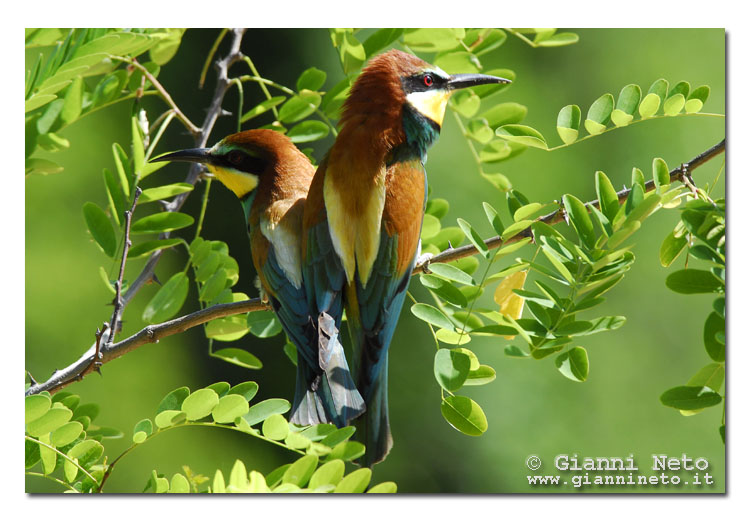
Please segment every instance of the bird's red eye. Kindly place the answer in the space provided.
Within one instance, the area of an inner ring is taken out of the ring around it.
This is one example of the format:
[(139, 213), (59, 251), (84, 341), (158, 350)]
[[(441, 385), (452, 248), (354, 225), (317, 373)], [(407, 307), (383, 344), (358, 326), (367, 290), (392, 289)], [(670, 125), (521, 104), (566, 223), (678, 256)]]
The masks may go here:
[(229, 162), (235, 165), (237, 165), (241, 164), (243, 160), (243, 156), (244, 156), (242, 152), (236, 150), (229, 153), (228, 158)]
[(432, 75), (428, 74), (427, 74), (423, 76), (423, 81), (425, 85), (425, 86), (429, 87), (433, 85), (434, 81)]

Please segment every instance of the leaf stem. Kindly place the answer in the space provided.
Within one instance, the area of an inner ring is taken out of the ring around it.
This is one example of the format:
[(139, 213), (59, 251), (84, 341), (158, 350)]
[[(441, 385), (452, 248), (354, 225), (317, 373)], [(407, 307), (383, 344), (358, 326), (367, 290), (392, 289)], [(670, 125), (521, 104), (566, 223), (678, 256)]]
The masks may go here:
[(96, 484), (99, 482), (84, 468), (77, 462), (66, 454), (54, 447), (28, 435), (25, 435), (25, 439), (33, 442), (48, 449), (53, 451), (75, 466)]
[[(298, 93), (287, 87), (270, 80), (257, 76), (250, 76), (247, 75), (239, 77), (239, 81), (252, 81), (262, 85), (265, 84), (273, 87), (291, 96), (297, 96)], [(335, 126), (331, 122), (329, 118), (317, 107), (310, 103), (308, 103), (309, 106), (314, 108), (316, 113), (330, 128), (334, 137), (338, 135), (338, 132)], [(273, 107), (274, 115), (278, 120), (278, 114), (275, 107)]]

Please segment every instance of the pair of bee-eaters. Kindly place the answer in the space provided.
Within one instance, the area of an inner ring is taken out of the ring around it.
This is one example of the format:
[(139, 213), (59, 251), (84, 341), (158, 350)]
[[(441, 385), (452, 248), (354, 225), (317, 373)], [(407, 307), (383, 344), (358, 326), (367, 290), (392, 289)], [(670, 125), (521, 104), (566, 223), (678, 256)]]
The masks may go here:
[[(424, 165), (427, 150), (439, 135), (447, 103), (454, 90), (484, 84), (509, 82), (502, 78), (477, 74), (450, 75), (410, 54), (393, 49), (372, 59), (353, 85), (343, 108), (338, 137), (317, 170), (284, 134), (269, 130), (249, 130), (228, 136), (209, 149), (187, 149), (159, 157), (155, 161), (188, 161), (201, 163), (241, 200), (247, 220), (253, 261), (264, 290), (285, 331), (298, 349), (296, 389), (291, 421), (303, 425), (331, 422), (340, 427), (354, 422), (367, 449), (362, 463), (368, 467), (384, 459), (392, 447), (387, 398), (388, 351), (418, 253), (427, 189)], [(338, 332), (345, 308), (352, 345), (354, 379), (350, 372)]]

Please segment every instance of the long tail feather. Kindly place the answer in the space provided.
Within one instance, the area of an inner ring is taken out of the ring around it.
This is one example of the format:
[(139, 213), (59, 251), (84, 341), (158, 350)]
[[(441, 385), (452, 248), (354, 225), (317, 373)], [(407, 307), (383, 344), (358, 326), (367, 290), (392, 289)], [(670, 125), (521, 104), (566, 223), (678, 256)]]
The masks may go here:
[(362, 465), (371, 467), (385, 459), (394, 444), (390, 430), (388, 408), (388, 395), (387, 391), (388, 385), (388, 356), (387, 351), (383, 356), (378, 376), (371, 384), (367, 391), (365, 398), (367, 405), (367, 410), (364, 415), (353, 422), (357, 429), (357, 437), (366, 447), (366, 452), (362, 459)]

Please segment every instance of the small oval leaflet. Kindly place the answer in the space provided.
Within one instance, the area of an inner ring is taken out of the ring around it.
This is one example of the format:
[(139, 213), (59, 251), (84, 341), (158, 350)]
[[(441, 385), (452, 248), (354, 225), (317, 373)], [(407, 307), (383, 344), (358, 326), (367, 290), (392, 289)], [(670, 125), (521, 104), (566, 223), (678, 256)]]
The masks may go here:
[(445, 398), (441, 405), (441, 412), (446, 421), (459, 431), (467, 435), (474, 436), (480, 436), (487, 430), (488, 426), (486, 417), (480, 406), (470, 398), (462, 396), (451, 396)]
[(195, 420), (203, 418), (210, 414), (214, 407), (218, 406), (219, 400), (218, 394), (213, 390), (204, 388), (194, 392), (183, 401), (181, 409), (186, 415), (188, 420)]

